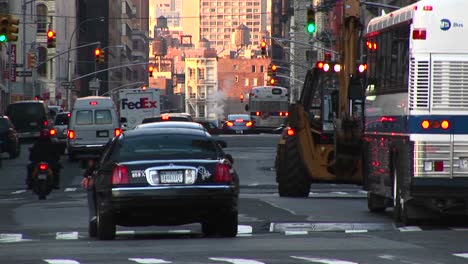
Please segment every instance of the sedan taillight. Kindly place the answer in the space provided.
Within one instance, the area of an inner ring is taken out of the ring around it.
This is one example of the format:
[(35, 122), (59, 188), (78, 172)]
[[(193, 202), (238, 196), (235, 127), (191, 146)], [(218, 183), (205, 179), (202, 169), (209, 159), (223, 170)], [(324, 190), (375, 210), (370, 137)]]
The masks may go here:
[(214, 181), (217, 183), (227, 183), (231, 182), (233, 178), (231, 173), (228, 164), (220, 163), (216, 165), (215, 173), (214, 177)]
[(122, 165), (115, 165), (112, 172), (112, 184), (125, 184), (129, 182), (129, 178), (128, 171), (127, 167)]
[(253, 122), (252, 121), (248, 121), (246, 124), (247, 127), (249, 127), (253, 125)]

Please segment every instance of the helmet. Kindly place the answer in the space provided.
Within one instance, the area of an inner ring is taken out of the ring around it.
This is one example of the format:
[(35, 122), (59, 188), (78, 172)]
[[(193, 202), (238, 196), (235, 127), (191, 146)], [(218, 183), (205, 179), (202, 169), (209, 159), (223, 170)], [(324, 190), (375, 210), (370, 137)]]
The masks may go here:
[(49, 136), (50, 134), (48, 129), (42, 129), (40, 132), (39, 138), (43, 139), (48, 138), (49, 138)]

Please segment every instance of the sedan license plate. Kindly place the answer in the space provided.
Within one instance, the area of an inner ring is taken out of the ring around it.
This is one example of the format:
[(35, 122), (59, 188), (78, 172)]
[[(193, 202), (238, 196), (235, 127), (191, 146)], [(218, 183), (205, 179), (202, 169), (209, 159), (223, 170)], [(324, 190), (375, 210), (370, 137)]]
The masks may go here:
[(37, 122), (30, 122), (29, 125), (33, 127), (37, 126), (38, 125)]
[(184, 182), (183, 177), (183, 171), (160, 171), (160, 182), (164, 184), (169, 184), (182, 183)]
[(47, 177), (47, 175), (45, 174), (39, 174), (38, 177), (39, 180), (45, 180)]
[(243, 130), (236, 130), (236, 133), (239, 134), (243, 134)]

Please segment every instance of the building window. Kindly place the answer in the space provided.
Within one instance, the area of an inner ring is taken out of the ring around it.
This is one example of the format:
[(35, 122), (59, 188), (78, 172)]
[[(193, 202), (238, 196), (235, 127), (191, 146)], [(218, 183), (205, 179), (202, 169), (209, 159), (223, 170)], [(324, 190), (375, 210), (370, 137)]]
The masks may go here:
[(234, 64), (233, 66), (233, 70), (237, 70), (238, 69), (238, 65)]
[(198, 79), (205, 79), (205, 69), (203, 68), (198, 68)]
[(249, 86), (249, 78), (246, 78), (245, 81), (245, 86)]
[(262, 64), (260, 67), (260, 72), (262, 72), (263, 74), (264, 70), (264, 66)]
[(48, 10), (47, 6), (43, 4), (40, 4), (36, 6), (37, 20), (37, 32), (46, 32), (47, 28), (47, 16)]
[(195, 69), (191, 68), (187, 69), (189, 70), (189, 79), (195, 79)]
[(239, 77), (237, 76), (235, 76), (235, 81), (236, 83), (239, 82)]
[(254, 86), (258, 86), (258, 79), (257, 78), (253, 78), (253, 82), (252, 85)]
[(251, 70), (254, 74), (256, 71), (256, 67), (257, 66), (253, 65), (251, 67), (252, 69)]

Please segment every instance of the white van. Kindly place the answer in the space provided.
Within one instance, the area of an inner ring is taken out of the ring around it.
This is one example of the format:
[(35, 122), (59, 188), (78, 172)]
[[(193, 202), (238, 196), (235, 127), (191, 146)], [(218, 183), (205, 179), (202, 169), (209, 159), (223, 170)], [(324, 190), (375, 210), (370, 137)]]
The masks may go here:
[(69, 160), (92, 158), (99, 157), (101, 153), (108, 141), (122, 132), (119, 118), (113, 101), (110, 97), (94, 96), (86, 96), (88, 97), (77, 98), (72, 109), (68, 127), (68, 137), (67, 148)]

